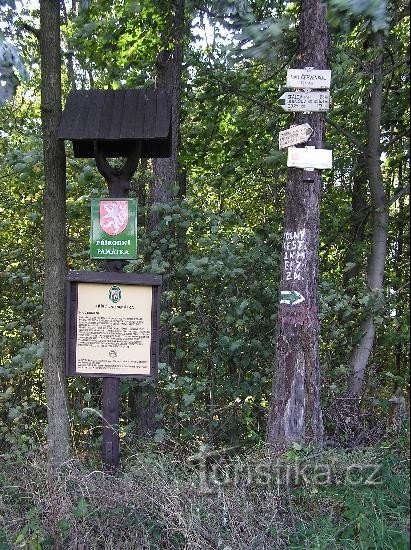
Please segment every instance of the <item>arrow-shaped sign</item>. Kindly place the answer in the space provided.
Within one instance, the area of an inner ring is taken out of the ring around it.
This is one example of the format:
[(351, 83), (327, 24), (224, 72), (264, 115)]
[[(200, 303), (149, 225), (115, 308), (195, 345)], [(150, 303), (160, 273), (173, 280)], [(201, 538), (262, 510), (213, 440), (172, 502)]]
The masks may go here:
[(285, 291), (281, 291), (280, 302), (280, 304), (295, 305), (305, 301), (305, 299), (299, 292), (292, 290), (287, 290)]
[(312, 127), (307, 123), (293, 126), (286, 130), (279, 132), (279, 149), (288, 147), (305, 142), (309, 139), (313, 132)]
[(306, 68), (304, 69), (287, 69), (287, 75), (286, 86), (291, 88), (310, 89), (329, 89), (331, 81), (331, 70), (318, 70)]
[(323, 92), (285, 92), (279, 99), (279, 104), (285, 111), (294, 112), (315, 112), (328, 111), (330, 107), (330, 94), (327, 90)]

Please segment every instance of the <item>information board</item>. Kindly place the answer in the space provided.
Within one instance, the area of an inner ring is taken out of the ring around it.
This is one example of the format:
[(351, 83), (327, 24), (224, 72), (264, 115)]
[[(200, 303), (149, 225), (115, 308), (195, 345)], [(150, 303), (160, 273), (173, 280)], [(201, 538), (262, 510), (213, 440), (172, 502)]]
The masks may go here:
[(70, 272), (68, 276), (67, 339), (67, 375), (151, 378), (156, 376), (158, 359), (159, 325), (159, 296), (161, 277), (153, 275), (143, 274), (92, 272)]

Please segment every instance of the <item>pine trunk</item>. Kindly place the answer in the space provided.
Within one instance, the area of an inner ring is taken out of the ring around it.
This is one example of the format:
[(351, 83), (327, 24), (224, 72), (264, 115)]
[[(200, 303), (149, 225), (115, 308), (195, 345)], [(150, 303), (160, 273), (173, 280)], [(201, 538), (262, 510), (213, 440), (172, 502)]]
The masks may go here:
[[(157, 87), (163, 89), (168, 93), (171, 100), (172, 117), (171, 122), (172, 144), (171, 157), (153, 159), (153, 179), (150, 187), (148, 199), (149, 207), (157, 203), (168, 204), (174, 200), (179, 184), (179, 171), (178, 156), (180, 136), (180, 111), (184, 24), (184, 0), (173, 0), (170, 4), (169, 24), (163, 36), (165, 47), (158, 55), (156, 66), (156, 77)], [(139, 435), (146, 435), (154, 432), (158, 426), (156, 416), (159, 412), (159, 404), (154, 385), (137, 386), (129, 396), (130, 406), (135, 412), (137, 420), (137, 431)], [(169, 344), (170, 338), (168, 326), (163, 324), (160, 328), (160, 362), (170, 364)], [(147, 219), (147, 228), (149, 232), (156, 230), (160, 220), (158, 212), (150, 209)], [(163, 277), (162, 291), (164, 297), (171, 286), (171, 268)], [(167, 302), (163, 302), (162, 309), (170, 310), (170, 306)], [(171, 44), (172, 48), (167, 46)]]
[[(294, 442), (321, 446), (323, 438), (323, 426), (320, 402), (320, 368), (318, 348), (319, 333), (318, 300), (318, 285), (320, 202), (322, 182), (321, 172), (315, 170), (309, 175), (301, 169), (289, 168), (286, 191), (285, 222), (280, 288), (281, 296), (289, 299), (288, 303), (280, 303), (277, 322), (277, 341), (272, 396), (267, 433), (267, 443), (280, 448), (288, 446)], [(295, 68), (312, 67), (316, 69), (328, 69), (329, 39), (325, 16), (325, 7), (321, 0), (302, 0), (299, 34), (299, 50)], [(295, 124), (309, 123), (315, 131), (309, 145), (321, 148), (324, 128), (324, 115), (320, 113), (297, 114)]]

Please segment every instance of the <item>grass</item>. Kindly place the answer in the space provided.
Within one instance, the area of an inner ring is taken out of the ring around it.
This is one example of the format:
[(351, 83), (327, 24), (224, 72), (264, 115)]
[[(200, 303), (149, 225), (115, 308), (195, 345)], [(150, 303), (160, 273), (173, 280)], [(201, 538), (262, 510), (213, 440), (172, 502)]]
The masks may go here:
[(17, 548), (40, 549), (55, 548), (84, 550), (99, 549), (220, 549), (224, 550), (255, 549), (392, 549), (399, 550), (408, 548), (409, 460), (406, 441), (398, 439), (377, 446), (351, 451), (330, 449), (319, 453), (298, 446), (281, 456), (274, 456), (265, 446), (234, 457), (204, 450), (196, 455), (189, 457), (167, 452), (160, 446), (147, 445), (141, 452), (127, 458), (116, 476), (93, 468), (81, 461), (74, 460), (64, 465), (57, 479), (48, 476), (45, 462), (41, 455), (2, 455), (0, 465), (0, 550)]

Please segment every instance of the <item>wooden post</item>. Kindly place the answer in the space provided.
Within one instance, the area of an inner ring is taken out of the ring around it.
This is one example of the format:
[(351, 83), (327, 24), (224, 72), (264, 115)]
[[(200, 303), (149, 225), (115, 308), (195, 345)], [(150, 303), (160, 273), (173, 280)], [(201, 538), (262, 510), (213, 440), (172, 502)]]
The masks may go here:
[(103, 403), (103, 442), (102, 457), (104, 465), (110, 469), (114, 469), (118, 467), (119, 461), (119, 379), (111, 377), (103, 377), (103, 393), (102, 397)]
[[(103, 393), (102, 397), (103, 405), (103, 438), (102, 459), (105, 466), (109, 469), (116, 469), (119, 464), (120, 449), (119, 442), (119, 417), (120, 413), (119, 400), (119, 379), (112, 377), (103, 377)], [(136, 142), (136, 147), (132, 154), (128, 157), (124, 165), (121, 169), (115, 169), (111, 167), (101, 150), (97, 141), (94, 141), (94, 149), (96, 164), (98, 169), (105, 179), (108, 185), (110, 198), (127, 198), (129, 193), (130, 181), (137, 167), (141, 151), (141, 142)], [(121, 271), (127, 262), (123, 260), (107, 260), (105, 263), (105, 270), (109, 272), (117, 272)]]

